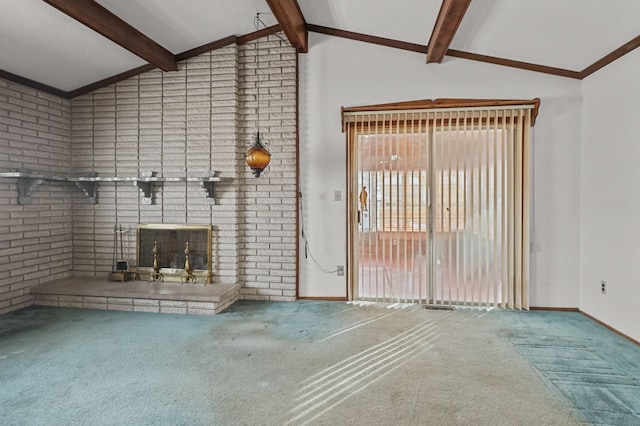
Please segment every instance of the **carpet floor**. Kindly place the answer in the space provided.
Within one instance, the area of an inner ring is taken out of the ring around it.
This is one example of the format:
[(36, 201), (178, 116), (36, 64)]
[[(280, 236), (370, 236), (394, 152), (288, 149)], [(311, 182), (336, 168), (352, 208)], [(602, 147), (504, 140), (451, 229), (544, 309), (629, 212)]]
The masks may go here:
[(529, 425), (640, 424), (638, 383), (640, 356), (639, 348), (579, 314), (548, 312), (513, 312), (464, 309), (453, 311), (426, 310), (416, 306), (392, 307), (381, 305), (358, 306), (336, 302), (301, 301), (290, 303), (240, 301), (218, 316), (210, 317), (33, 307), (0, 317), (0, 424), (5, 425), (387, 425)]
[(502, 312), (498, 316), (508, 323), (509, 339), (552, 387), (564, 395), (586, 420), (587, 424), (600, 425), (640, 425), (640, 347), (610, 331), (579, 313), (543, 312), (528, 312), (530, 313)]

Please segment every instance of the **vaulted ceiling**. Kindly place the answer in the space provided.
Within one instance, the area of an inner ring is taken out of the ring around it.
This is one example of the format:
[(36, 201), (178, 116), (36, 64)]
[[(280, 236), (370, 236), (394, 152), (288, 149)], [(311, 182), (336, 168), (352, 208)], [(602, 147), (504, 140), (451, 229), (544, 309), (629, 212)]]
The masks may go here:
[[(180, 60), (235, 42), (241, 43), (281, 30), (301, 54), (314, 47), (308, 44), (308, 33), (317, 32), (425, 54), (425, 67), (437, 66), (444, 60), (476, 60), (572, 78), (582, 79), (640, 45), (640, 0), (630, 0), (293, 0), (13, 0), (0, 0), (0, 76), (67, 97), (71, 97), (156, 67), (171, 72)], [(258, 12), (263, 23), (256, 28), (255, 17)]]

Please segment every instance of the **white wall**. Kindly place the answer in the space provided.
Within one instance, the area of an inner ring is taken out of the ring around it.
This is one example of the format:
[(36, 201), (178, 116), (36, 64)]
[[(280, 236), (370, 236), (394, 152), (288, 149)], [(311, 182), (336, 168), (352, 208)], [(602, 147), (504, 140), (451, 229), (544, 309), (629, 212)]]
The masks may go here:
[[(584, 80), (582, 86), (584, 99), (583, 104), (582, 146), (581, 155), (581, 240), (580, 309), (635, 339), (640, 341), (640, 310), (637, 305), (640, 300), (639, 270), (640, 256), (640, 186), (640, 168), (637, 161), (640, 156), (640, 141), (638, 129), (638, 119), (640, 92), (638, 73), (640, 66), (640, 49), (630, 53)], [(600, 293), (600, 280), (607, 281), (607, 294)]]
[[(425, 55), (311, 33), (309, 53), (300, 56), (300, 168), (304, 210), (304, 226), (314, 257), (325, 267), (331, 269), (346, 262), (346, 195), (345, 136), (341, 133), (340, 107), (443, 97), (525, 99), (541, 97), (542, 104), (535, 130), (534, 153), (534, 201), (531, 306), (578, 307), (579, 277), (579, 159), (581, 120), (581, 90), (580, 81), (453, 58), (445, 58), (444, 64), (425, 64)], [(303, 297), (346, 297), (346, 283), (344, 277), (321, 273), (301, 250), (299, 295)], [(333, 201), (336, 189), (342, 191), (342, 202)]]

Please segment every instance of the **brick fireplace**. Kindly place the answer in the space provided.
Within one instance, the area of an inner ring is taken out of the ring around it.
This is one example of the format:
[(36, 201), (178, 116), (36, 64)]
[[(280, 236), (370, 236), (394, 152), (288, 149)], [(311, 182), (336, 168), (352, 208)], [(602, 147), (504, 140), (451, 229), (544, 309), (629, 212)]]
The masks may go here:
[[(295, 49), (275, 36), (260, 40), (262, 84), (261, 107), (265, 135), (272, 157), (271, 166), (256, 180), (244, 163), (243, 155), (255, 129), (256, 96), (255, 42), (227, 46), (178, 63), (178, 71), (165, 73), (156, 69), (70, 100), (63, 99), (0, 79), (0, 87), (11, 104), (21, 105), (22, 115), (5, 136), (19, 153), (3, 164), (4, 170), (23, 169), (59, 175), (96, 173), (100, 176), (134, 177), (149, 169), (168, 179), (154, 187), (153, 204), (144, 204), (139, 188), (129, 182), (99, 183), (96, 205), (71, 184), (43, 183), (32, 193), (32, 205), (16, 205), (16, 182), (5, 178), (0, 184), (0, 225), (7, 227), (6, 246), (0, 247), (1, 257), (15, 269), (0, 278), (0, 314), (32, 304), (37, 293), (30, 290), (53, 280), (84, 280), (86, 287), (98, 286), (113, 270), (113, 224), (135, 229), (138, 224), (211, 224), (212, 235), (209, 289), (221, 285), (240, 286), (239, 299), (291, 301), (296, 299), (297, 269), (297, 123), (296, 114), (297, 66)], [(208, 204), (198, 183), (169, 180), (186, 176), (204, 176), (213, 169), (226, 181), (216, 186), (216, 204)], [(110, 283), (127, 294), (133, 285), (190, 287), (172, 282), (150, 284), (147, 279), (125, 283)], [(93, 299), (77, 299), (102, 295), (66, 295), (54, 303), (91, 304)], [(50, 128), (37, 136), (31, 126), (44, 120)], [(120, 305), (134, 311), (133, 302)]]

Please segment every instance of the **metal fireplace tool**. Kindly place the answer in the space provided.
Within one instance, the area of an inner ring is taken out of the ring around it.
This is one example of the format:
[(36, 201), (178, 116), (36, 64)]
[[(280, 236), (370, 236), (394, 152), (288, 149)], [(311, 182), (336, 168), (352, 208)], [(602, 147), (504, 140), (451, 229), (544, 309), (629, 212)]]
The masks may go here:
[[(126, 229), (123, 229), (122, 225), (115, 224), (114, 227), (113, 261), (114, 269), (109, 275), (109, 281), (120, 281), (122, 282), (136, 280), (136, 273), (132, 271), (129, 271), (128, 261), (125, 255), (124, 248), (124, 235), (129, 233)], [(129, 243), (126, 248), (129, 249)], [(117, 252), (119, 247), (119, 253)]]

